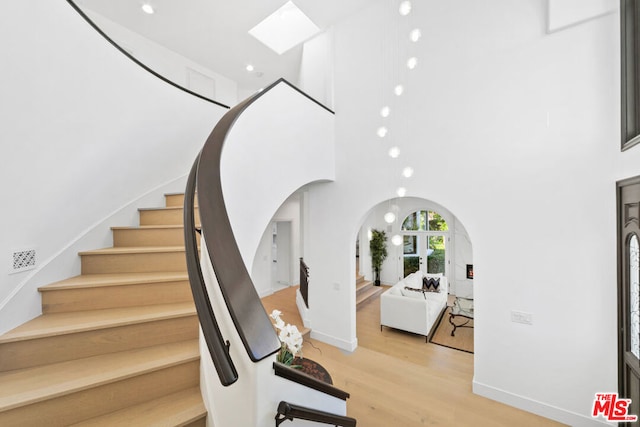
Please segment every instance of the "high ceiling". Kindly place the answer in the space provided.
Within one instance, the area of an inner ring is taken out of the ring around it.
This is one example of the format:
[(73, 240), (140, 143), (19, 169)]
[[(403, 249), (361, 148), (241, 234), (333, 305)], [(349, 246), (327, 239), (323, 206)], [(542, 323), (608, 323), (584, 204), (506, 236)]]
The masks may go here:
[[(238, 90), (255, 91), (281, 77), (296, 81), (302, 50), (300, 45), (281, 55), (275, 53), (247, 33), (247, 31), (284, 4), (287, 0), (237, 0), (233, 1), (211, 0), (149, 0), (156, 12), (150, 16), (141, 11), (142, 0), (76, 0), (77, 5), (95, 12), (226, 77), (238, 82)], [(294, 0), (295, 4), (321, 29), (328, 28), (366, 6), (372, 0)], [(253, 72), (247, 72), (245, 66), (250, 63), (256, 68)]]

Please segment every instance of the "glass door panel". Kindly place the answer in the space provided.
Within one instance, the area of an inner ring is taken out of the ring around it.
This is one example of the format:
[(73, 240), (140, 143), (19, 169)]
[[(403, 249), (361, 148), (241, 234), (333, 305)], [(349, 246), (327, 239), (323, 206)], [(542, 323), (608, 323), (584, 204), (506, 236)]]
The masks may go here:
[(432, 274), (440, 273), (444, 275), (446, 271), (445, 241), (446, 242), (445, 236), (441, 235), (427, 237), (428, 243), (426, 250), (427, 263), (426, 264), (427, 267), (426, 272)]
[(404, 277), (420, 269), (420, 262), (418, 242), (418, 236), (414, 235), (403, 235), (403, 271)]
[(629, 268), (629, 324), (629, 336), (630, 350), (635, 357), (640, 359), (640, 247), (637, 235), (634, 234), (630, 239), (629, 248), (629, 258), (628, 262)]

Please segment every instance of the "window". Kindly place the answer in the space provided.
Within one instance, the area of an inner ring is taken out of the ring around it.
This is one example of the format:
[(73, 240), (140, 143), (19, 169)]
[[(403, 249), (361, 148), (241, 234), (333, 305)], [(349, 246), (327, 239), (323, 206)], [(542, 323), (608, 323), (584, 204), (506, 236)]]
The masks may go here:
[(620, 5), (621, 27), (621, 117), (622, 126), (621, 133), (622, 137), (621, 146), (622, 150), (626, 150), (640, 142), (640, 88), (638, 83), (640, 52), (640, 21), (639, 17), (640, 5), (634, 0), (621, 0)]
[(403, 238), (403, 250), (404, 276), (421, 269), (424, 273), (440, 273), (446, 275), (448, 261), (446, 247), (449, 235), (448, 224), (441, 215), (434, 211), (428, 210), (421, 210), (412, 213), (405, 218), (402, 224)]
[(401, 228), (404, 231), (448, 231), (448, 226), (446, 222), (437, 212), (421, 210), (413, 213), (406, 217)]
[(628, 259), (630, 285), (629, 290), (629, 334), (630, 350), (636, 358), (640, 358), (640, 245), (637, 237), (634, 233), (630, 240), (628, 249), (629, 261)]

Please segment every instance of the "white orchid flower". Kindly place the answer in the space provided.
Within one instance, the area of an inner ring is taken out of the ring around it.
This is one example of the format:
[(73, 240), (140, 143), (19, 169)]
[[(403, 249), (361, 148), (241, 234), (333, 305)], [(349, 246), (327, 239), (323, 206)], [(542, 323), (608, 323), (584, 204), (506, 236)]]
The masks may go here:
[(281, 319), (282, 312), (278, 310), (273, 310), (270, 315), (270, 316), (274, 321), (275, 326), (278, 331), (278, 337), (281, 342), (282, 347), (277, 360), (283, 363), (290, 364), (294, 357), (301, 355), (303, 339), (301, 334), (296, 325), (286, 324)]

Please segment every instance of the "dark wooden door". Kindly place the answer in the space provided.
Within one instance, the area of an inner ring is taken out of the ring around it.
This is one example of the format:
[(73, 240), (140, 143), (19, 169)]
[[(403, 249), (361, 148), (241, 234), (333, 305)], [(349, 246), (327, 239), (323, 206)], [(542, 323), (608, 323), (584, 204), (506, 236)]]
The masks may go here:
[(640, 177), (619, 182), (617, 187), (618, 207), (618, 242), (619, 290), (618, 294), (619, 328), (619, 394), (623, 397), (633, 400), (629, 409), (629, 414), (640, 415), (640, 248)]

